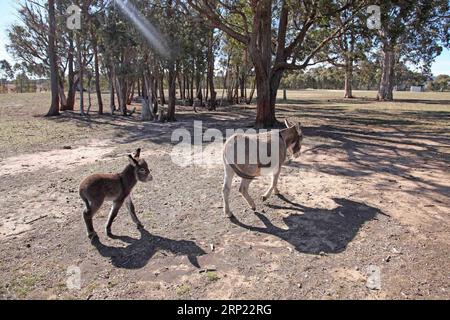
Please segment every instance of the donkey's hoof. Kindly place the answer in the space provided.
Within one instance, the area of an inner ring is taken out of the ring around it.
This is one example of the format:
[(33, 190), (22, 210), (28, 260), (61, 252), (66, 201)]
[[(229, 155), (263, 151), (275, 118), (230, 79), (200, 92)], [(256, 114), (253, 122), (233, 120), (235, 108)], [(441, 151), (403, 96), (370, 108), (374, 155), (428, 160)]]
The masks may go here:
[(99, 238), (96, 232), (95, 232), (88, 234), (88, 236), (89, 240), (93, 241)]
[(254, 207), (251, 207), (251, 210), (255, 212), (256, 212), (256, 206), (252, 206)]
[(225, 212), (226, 217), (231, 219), (231, 218), (235, 217), (234, 216), (231, 211), (227, 211), (229, 212)]
[(140, 230), (144, 229), (144, 225), (142, 223), (138, 223), (137, 225), (137, 229)]

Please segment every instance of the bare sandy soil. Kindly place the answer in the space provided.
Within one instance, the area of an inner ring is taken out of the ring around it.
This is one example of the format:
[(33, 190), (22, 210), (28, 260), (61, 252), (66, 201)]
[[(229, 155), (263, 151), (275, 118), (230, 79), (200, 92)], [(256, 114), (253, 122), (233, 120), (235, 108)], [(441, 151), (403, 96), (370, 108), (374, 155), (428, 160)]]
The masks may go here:
[[(303, 100), (279, 105), (277, 117), (301, 120), (305, 136), (302, 156), (283, 167), (279, 188), (282, 194), (262, 203), (259, 197), (269, 185), (269, 178), (258, 179), (250, 187), (250, 193), (257, 201), (257, 213), (250, 211), (238, 191), (238, 178), (234, 182), (230, 204), (236, 218), (230, 221), (223, 215), (221, 191), (223, 170), (221, 165), (179, 167), (171, 161), (171, 134), (176, 127), (193, 131), (193, 120), (202, 120), (205, 129), (249, 128), (255, 115), (253, 107), (236, 106), (195, 114), (188, 108), (179, 107), (178, 122), (170, 124), (142, 123), (135, 117), (98, 116), (82, 117), (70, 112), (55, 120), (35, 116), (46, 109), (35, 105), (47, 96), (14, 100), (0, 97), (0, 208), (0, 297), (4, 299), (148, 299), (231, 299), (417, 299), (450, 299), (450, 96), (433, 97), (426, 101), (405, 98), (399, 107), (372, 103), (365, 98), (348, 101), (340, 100), (332, 92), (325, 101), (305, 96)], [(126, 154), (141, 146), (154, 176), (154, 182), (138, 185), (133, 194), (138, 214), (146, 229), (138, 231), (123, 207), (113, 227), (114, 239), (107, 238), (103, 230), (110, 204), (105, 204), (94, 221), (101, 240), (92, 244), (88, 241), (81, 216), (82, 203), (78, 195), (78, 184), (83, 177), (94, 172), (117, 172), (127, 164)], [(69, 272), (75, 269), (81, 271), (81, 287), (70, 289), (66, 284), (75, 278)], [(379, 270), (379, 282), (373, 286), (373, 270)]]

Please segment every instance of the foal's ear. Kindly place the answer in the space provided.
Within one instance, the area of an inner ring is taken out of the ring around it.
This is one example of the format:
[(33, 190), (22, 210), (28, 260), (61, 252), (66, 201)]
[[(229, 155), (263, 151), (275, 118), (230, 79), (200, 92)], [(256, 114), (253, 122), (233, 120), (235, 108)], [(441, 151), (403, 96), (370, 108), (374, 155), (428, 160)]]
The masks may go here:
[(292, 126), (292, 125), (287, 118), (285, 120), (285, 124), (287, 128), (291, 128)]
[(138, 148), (133, 155), (133, 156), (135, 159), (139, 159), (140, 158), (141, 148)]
[(297, 133), (301, 136), (303, 136), (303, 133), (301, 128), (301, 124), (299, 121), (296, 125), (296, 129)]
[(131, 165), (136, 166), (138, 165), (138, 163), (136, 159), (131, 155), (128, 155), (129, 160)]

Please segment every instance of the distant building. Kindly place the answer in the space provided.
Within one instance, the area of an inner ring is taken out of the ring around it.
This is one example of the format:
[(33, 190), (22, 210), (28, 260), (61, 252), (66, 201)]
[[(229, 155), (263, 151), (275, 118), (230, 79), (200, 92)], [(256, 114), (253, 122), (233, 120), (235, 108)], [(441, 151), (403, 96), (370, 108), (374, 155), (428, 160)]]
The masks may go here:
[(6, 84), (7, 93), (17, 93), (17, 86), (14, 84)]
[(424, 85), (421, 85), (417, 86), (411, 86), (410, 88), (410, 92), (424, 92)]

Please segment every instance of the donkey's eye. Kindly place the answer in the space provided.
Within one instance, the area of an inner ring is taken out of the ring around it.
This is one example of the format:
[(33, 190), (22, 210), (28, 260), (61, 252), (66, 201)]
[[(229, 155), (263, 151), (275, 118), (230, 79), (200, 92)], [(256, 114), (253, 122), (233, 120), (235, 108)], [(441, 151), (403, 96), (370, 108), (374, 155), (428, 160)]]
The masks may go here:
[(142, 168), (138, 171), (141, 173), (145, 173), (147, 171), (143, 168)]

